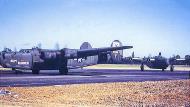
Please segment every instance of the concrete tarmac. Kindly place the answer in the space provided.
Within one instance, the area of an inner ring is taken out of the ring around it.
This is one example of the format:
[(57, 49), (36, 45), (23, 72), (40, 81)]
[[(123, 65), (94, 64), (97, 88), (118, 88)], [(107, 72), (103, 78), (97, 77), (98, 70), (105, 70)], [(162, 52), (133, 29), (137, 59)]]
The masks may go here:
[(173, 71), (175, 72), (156, 70), (149, 70), (145, 71), (135, 70), (129, 70), (105, 69), (72, 69), (71, 71), (70, 69), (68, 75), (59, 75), (59, 74), (58, 70), (41, 70), (39, 75), (33, 74), (32, 74), (30, 70), (23, 71), (19, 71), (16, 75), (14, 71), (8, 70), (1, 70), (0, 73), (0, 87), (7, 87), (11, 86), (11, 87), (32, 86), (43, 86), (58, 85), (73, 84), (94, 83), (118, 82), (127, 82), (134, 81), (132, 82), (152, 81), (175, 80), (186, 79), (190, 79), (190, 71)]

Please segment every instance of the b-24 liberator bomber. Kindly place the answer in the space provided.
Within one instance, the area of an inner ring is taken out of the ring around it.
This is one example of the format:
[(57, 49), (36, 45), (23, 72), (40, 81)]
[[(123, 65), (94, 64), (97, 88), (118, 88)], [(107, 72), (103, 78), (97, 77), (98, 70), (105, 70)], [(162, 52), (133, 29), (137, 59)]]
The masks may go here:
[(162, 56), (161, 55), (161, 51), (158, 56), (150, 57), (146, 57), (142, 58), (138, 57), (134, 57), (134, 54), (133, 56), (132, 54), (133, 57), (130, 57), (127, 59), (141, 64), (140, 67), (141, 71), (142, 71), (146, 70), (144, 68), (145, 65), (150, 68), (153, 69), (161, 69), (163, 72), (166, 68), (167, 70), (167, 67), (170, 67), (170, 71), (173, 71), (174, 70), (174, 66), (172, 62), (169, 61), (169, 59)]
[(33, 75), (34, 74), (39, 74), (40, 70), (59, 70), (59, 74), (65, 75), (68, 73), (68, 69), (69, 69), (86, 66), (94, 65), (98, 63), (99, 58), (101, 58), (101, 55), (109, 54), (110, 52), (115, 51), (132, 48), (132, 46), (122, 46), (114, 47), (96, 48), (92, 48), (90, 44), (88, 42), (84, 42), (81, 46), (80, 49), (73, 49), (65, 48), (58, 50), (42, 49), (35, 47), (37, 48), (27, 49), (22, 49), (18, 52), (11, 51), (10, 49), (5, 49), (4, 51), (0, 52), (0, 65), (5, 68), (12, 68), (12, 70), (21, 69), (32, 70)]
[(169, 63), (169, 60), (166, 58), (162, 56), (161, 57), (161, 53), (160, 51), (159, 55), (152, 58), (143, 58), (142, 62), (140, 67), (141, 71), (144, 71), (144, 65), (146, 65), (150, 68), (155, 69), (161, 69), (163, 72), (166, 68), (167, 69), (168, 66), (170, 66), (170, 71), (173, 71), (174, 69), (174, 67), (172, 63)]

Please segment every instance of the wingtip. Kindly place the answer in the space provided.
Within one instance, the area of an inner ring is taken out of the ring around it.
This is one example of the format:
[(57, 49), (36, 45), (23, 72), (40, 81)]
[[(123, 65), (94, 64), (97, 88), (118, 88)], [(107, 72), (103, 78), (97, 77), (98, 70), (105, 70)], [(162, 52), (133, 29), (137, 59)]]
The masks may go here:
[(128, 49), (133, 48), (133, 46), (122, 46), (126, 49)]

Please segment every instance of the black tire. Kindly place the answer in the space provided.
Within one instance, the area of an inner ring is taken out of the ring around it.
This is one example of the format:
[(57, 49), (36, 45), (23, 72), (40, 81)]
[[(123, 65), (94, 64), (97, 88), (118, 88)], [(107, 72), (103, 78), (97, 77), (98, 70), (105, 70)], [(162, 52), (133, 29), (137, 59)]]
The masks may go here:
[(32, 72), (32, 74), (39, 74), (39, 71), (41, 71), (37, 69), (33, 69)]
[(163, 71), (165, 71), (164, 67), (162, 70)]
[(140, 68), (142, 72), (143, 70), (144, 72), (144, 64), (141, 64)]
[(172, 65), (170, 65), (170, 71), (173, 72), (174, 70), (174, 66)]
[(33, 66), (32, 70), (32, 74), (39, 74), (40, 70), (39, 63), (34, 63)]
[(68, 68), (60, 68), (59, 71), (60, 75), (67, 75), (68, 73)]
[(12, 71), (15, 71), (15, 74), (19, 74), (19, 72), (15, 69), (17, 68), (12, 68)]

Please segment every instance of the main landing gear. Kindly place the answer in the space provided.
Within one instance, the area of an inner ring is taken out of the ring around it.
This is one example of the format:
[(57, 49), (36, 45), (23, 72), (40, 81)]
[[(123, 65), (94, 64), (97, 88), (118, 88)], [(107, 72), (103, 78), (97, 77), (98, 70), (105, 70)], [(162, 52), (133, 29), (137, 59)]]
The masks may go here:
[(174, 65), (170, 65), (170, 71), (173, 72), (174, 70)]
[(62, 75), (67, 75), (68, 73), (68, 68), (66, 67), (61, 68), (59, 69), (59, 73)]
[(140, 67), (141, 71), (144, 71), (144, 64), (142, 63)]
[(40, 70), (38, 69), (32, 69), (32, 74), (39, 74)]
[(40, 63), (33, 63), (32, 74), (39, 74), (40, 70), (39, 67), (40, 69), (39, 64)]

